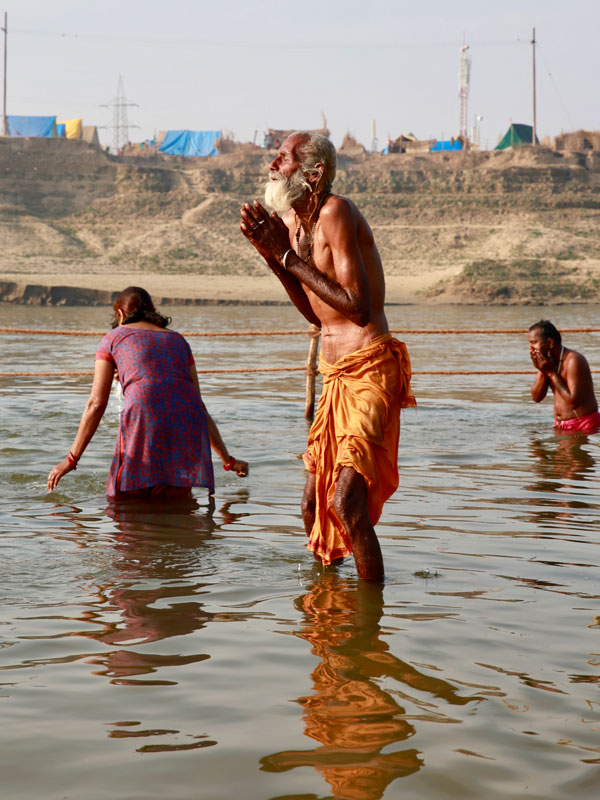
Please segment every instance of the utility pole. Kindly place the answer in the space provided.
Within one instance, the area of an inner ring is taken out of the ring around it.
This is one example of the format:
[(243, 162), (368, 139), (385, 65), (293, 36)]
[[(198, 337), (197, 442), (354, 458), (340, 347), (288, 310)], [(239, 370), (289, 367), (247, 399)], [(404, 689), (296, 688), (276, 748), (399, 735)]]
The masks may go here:
[(535, 28), (533, 28), (533, 33), (531, 42), (532, 46), (533, 72), (532, 70), (533, 84), (533, 115), (532, 138), (532, 145), (536, 145), (536, 73), (536, 68), (535, 47), (536, 43), (535, 32)]
[(4, 34), (4, 61), (3, 84), (3, 104), (2, 125), (1, 136), (8, 136), (8, 126), (6, 109), (7, 91), (7, 16), (7, 12), (4, 13), (4, 27), (1, 29)]

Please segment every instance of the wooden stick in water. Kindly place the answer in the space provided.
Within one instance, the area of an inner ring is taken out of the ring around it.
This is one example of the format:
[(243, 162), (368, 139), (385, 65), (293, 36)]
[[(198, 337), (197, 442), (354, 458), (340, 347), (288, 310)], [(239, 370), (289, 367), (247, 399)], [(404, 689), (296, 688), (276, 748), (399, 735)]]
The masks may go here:
[(317, 359), (320, 337), (320, 329), (315, 325), (311, 325), (309, 332), (310, 339), (308, 355), (306, 367), (306, 394), (305, 419), (312, 420), (314, 416), (315, 394), (315, 381), (317, 373)]

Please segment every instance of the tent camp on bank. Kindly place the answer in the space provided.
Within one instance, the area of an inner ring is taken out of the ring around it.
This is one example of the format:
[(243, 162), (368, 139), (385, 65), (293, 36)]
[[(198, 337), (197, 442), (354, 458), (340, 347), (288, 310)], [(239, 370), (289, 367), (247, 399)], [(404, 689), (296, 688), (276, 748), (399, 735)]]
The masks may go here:
[(159, 147), (159, 152), (163, 154), (170, 155), (193, 157), (202, 157), (215, 156), (219, 154), (219, 146), (221, 138), (221, 131), (168, 130), (165, 134)]
[(14, 137), (47, 138), (53, 138), (57, 137), (56, 116), (29, 116), (7, 115), (7, 131), (9, 136)]
[(90, 144), (100, 147), (97, 129), (96, 125), (84, 125), (81, 118), (57, 121), (56, 116), (29, 116), (7, 115), (7, 128), (8, 136), (19, 138), (64, 138), (76, 140), (82, 140)]
[[(507, 131), (495, 148), (495, 150), (502, 150), (513, 147), (532, 144), (534, 137), (532, 126), (524, 124), (511, 124)], [(535, 144), (540, 144), (536, 135), (535, 140)]]

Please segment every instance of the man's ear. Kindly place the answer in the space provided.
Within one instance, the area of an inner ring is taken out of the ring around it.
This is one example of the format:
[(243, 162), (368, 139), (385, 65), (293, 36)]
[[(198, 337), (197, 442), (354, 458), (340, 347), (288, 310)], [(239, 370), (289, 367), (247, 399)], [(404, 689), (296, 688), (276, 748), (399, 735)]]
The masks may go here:
[(321, 162), (317, 162), (311, 170), (308, 178), (313, 188), (318, 186), (324, 174), (325, 168), (324, 164)]

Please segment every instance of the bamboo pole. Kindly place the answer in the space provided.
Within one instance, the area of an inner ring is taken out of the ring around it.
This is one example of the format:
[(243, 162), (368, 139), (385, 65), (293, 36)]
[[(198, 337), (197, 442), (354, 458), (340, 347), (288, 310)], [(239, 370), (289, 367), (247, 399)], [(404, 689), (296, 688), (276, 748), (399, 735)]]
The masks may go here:
[(310, 338), (308, 356), (306, 366), (306, 394), (305, 419), (312, 420), (314, 416), (315, 394), (315, 388), (316, 376), (318, 372), (317, 367), (317, 359), (320, 336), (320, 328), (312, 324), (309, 331)]

